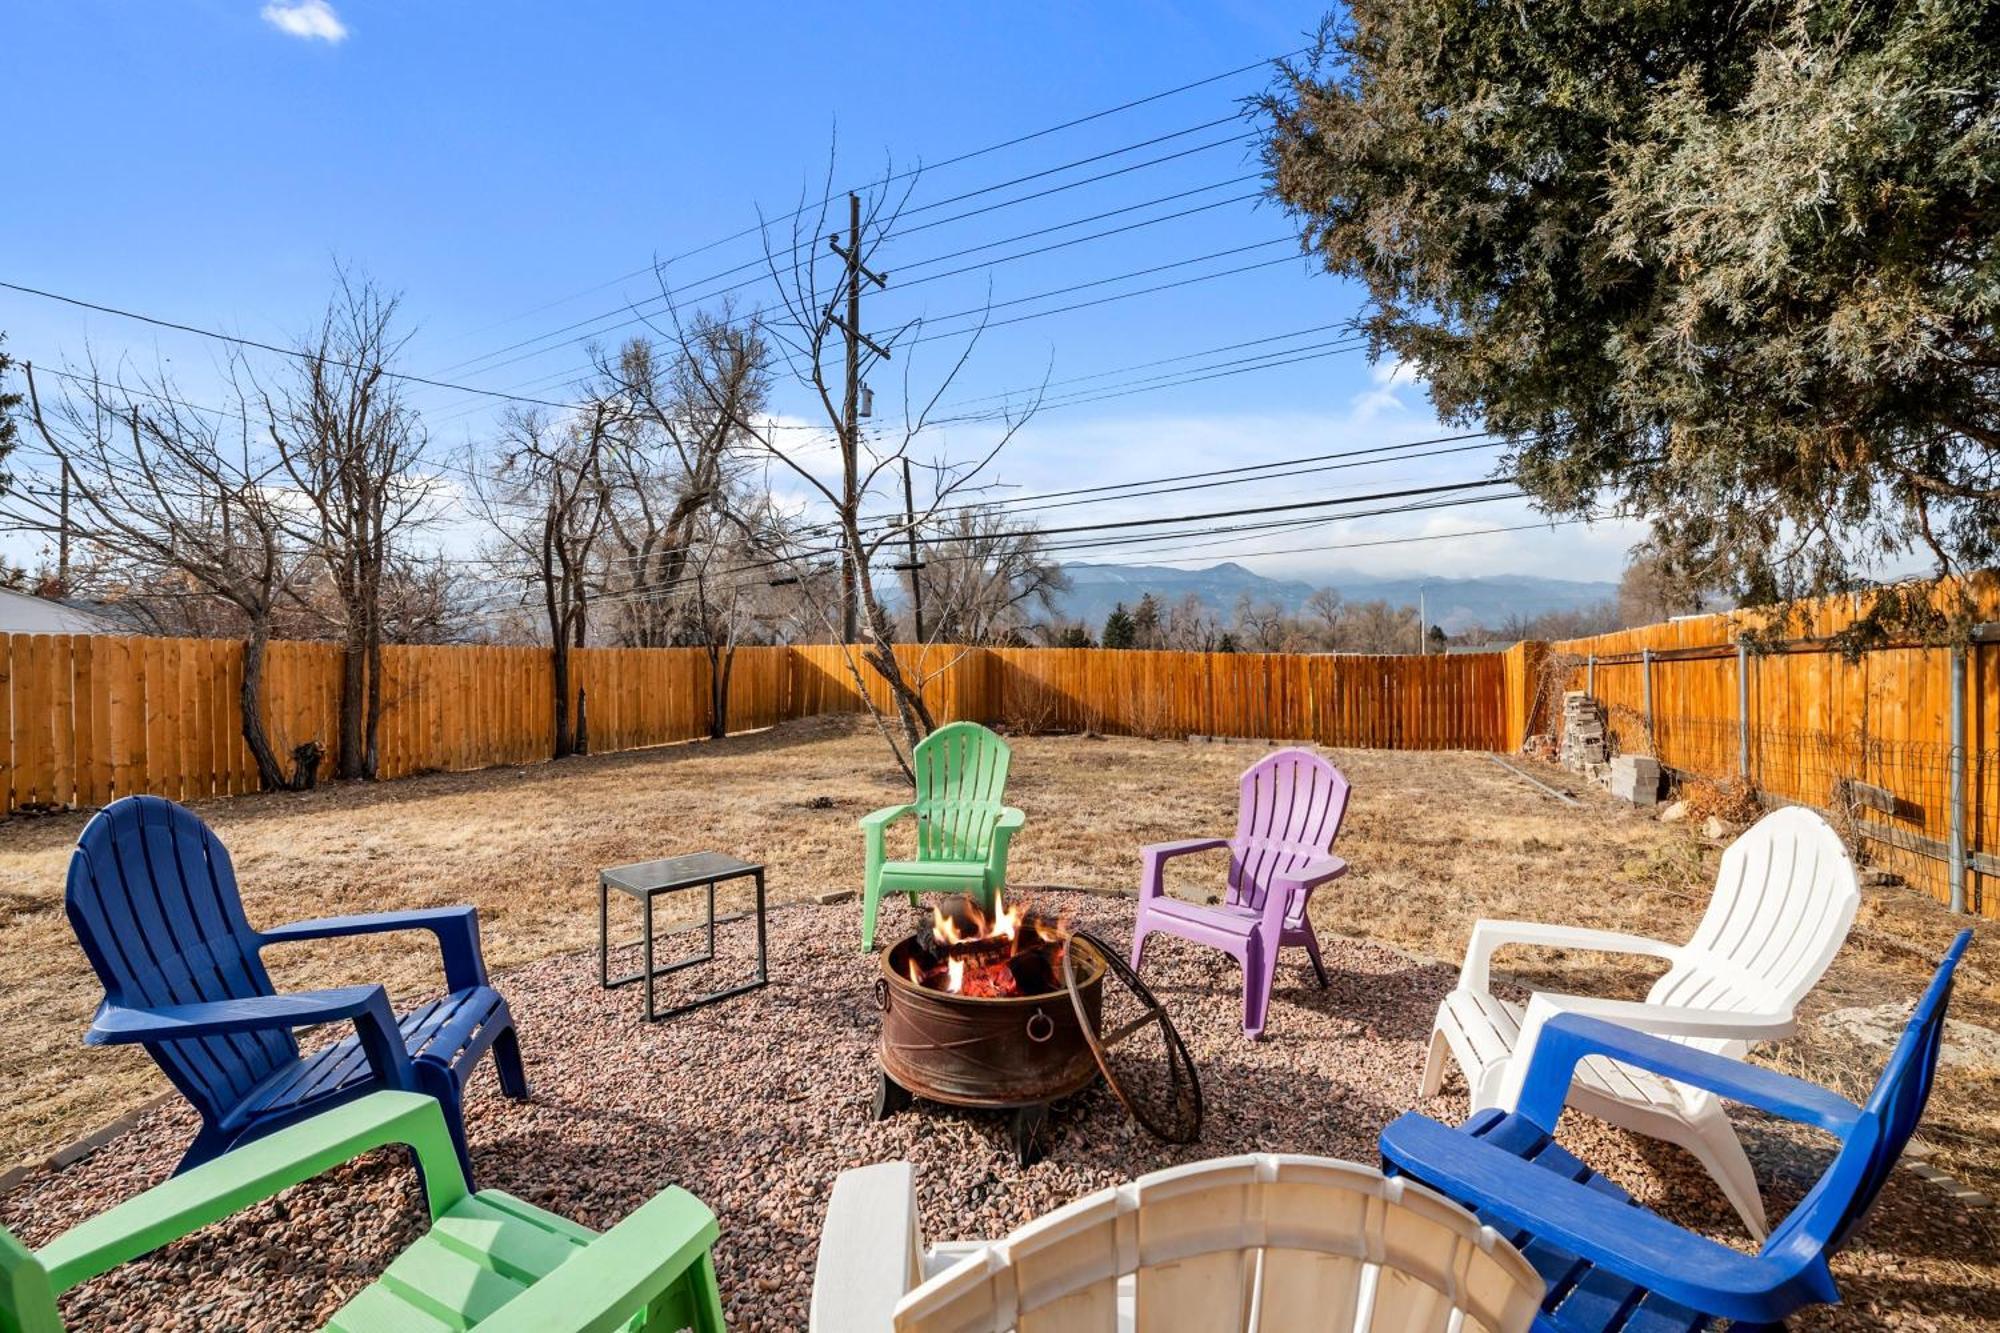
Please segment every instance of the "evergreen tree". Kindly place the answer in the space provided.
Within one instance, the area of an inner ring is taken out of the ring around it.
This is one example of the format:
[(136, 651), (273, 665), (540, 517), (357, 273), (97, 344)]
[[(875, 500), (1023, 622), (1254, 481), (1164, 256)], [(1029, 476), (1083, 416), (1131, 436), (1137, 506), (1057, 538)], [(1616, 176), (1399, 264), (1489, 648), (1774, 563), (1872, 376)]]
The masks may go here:
[(1145, 592), (1131, 613), (1134, 638), (1132, 646), (1143, 649), (1156, 649), (1161, 647), (1162, 636), (1161, 613), (1158, 602), (1150, 592)]
[(1135, 627), (1132, 615), (1127, 611), (1123, 603), (1119, 601), (1107, 618), (1100, 637), (1101, 646), (1108, 649), (1129, 649), (1135, 646)]
[(1368, 284), (1362, 327), (1376, 352), (1409, 363), (1446, 422), (1475, 424), (1508, 440), (1510, 475), (1551, 514), (1580, 517), (1612, 506), (1645, 517), (1676, 601), (1699, 580), (1757, 602), (1847, 589), (1907, 549), (1923, 553), (1939, 573), (1982, 566), (2000, 556), (2000, 322), (1994, 318), (2000, 219), (2000, 6), (1985, 0), (1883, 6), (1858, 0), (1782, 0), (1748, 6), (1613, 0), (1484, 5), (1451, 0), (1353, 0), (1325, 25), (1321, 47), (1262, 102), (1271, 185), (1325, 268)]

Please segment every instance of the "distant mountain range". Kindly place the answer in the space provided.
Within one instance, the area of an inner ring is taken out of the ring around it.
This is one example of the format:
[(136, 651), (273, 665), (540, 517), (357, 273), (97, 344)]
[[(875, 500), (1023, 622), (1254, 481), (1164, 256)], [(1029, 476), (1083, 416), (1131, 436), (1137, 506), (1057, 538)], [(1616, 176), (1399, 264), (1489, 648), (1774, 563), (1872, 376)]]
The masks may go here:
[(1153, 566), (1076, 563), (1062, 566), (1073, 587), (1058, 599), (1059, 614), (1098, 628), (1118, 602), (1130, 608), (1148, 591), (1165, 607), (1194, 592), (1211, 613), (1227, 621), (1245, 592), (1257, 603), (1274, 603), (1295, 614), (1318, 586), (1333, 587), (1349, 603), (1385, 600), (1393, 606), (1418, 604), (1420, 586), (1429, 620), (1454, 634), (1477, 625), (1498, 629), (1512, 614), (1530, 617), (1547, 612), (1589, 608), (1616, 599), (1617, 584), (1510, 575), (1458, 579), (1446, 578), (1380, 577), (1334, 570), (1318, 581), (1270, 578), (1231, 562), (1197, 570)]

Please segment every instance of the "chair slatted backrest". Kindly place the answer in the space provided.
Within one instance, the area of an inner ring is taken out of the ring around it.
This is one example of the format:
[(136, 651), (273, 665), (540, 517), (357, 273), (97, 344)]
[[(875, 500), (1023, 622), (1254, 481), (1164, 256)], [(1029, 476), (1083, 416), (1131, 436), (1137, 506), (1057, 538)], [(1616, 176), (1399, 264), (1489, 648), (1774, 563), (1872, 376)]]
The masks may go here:
[(916, 783), (919, 859), (943, 861), (983, 861), (991, 849), (994, 831), (1001, 816), (1011, 752), (1001, 737), (975, 722), (953, 722), (937, 729), (915, 748), (913, 759)]
[(1897, 1043), (1862, 1110), (1861, 1118), (1821, 1178), (1769, 1237), (1763, 1253), (1826, 1257), (1836, 1251), (1867, 1215), (1919, 1124), (1932, 1088), (1944, 1038), (1948, 1006), (1955, 970), (1973, 935), (1970, 929), (1961, 932), (1944, 956)]
[(1261, 910), (1272, 879), (1328, 854), (1340, 829), (1348, 803), (1349, 785), (1343, 774), (1323, 757), (1300, 747), (1277, 750), (1251, 767), (1242, 775), (1238, 829), (1230, 844), (1232, 856), (1227, 899), (1230, 904)]
[[(71, 860), (65, 896), (65, 912), (111, 1003), (144, 1008), (272, 995), (275, 990), (258, 954), (258, 939), (244, 915), (231, 861), (222, 844), (196, 815), (173, 802), (153, 796), (131, 796), (108, 805), (85, 827)], [(298, 1048), (289, 1033), (279, 1030), (150, 1043), (148, 1049), (178, 1088), (200, 1108), (217, 1109), (231, 1105), (271, 1071), (298, 1058)]]
[[(1801, 807), (1786, 807), (1767, 815), (1724, 850), (1713, 896), (1681, 960), (1653, 985), (1648, 1002), (1727, 1011), (1790, 1011), (1819, 980), (1845, 940), (1861, 900), (1855, 867), (1838, 835), (1819, 815)], [(1730, 1049), (1728, 1040), (1709, 1038), (1689, 1042), (1710, 1049)]]
[(1544, 1284), (1518, 1252), (1468, 1213), (1407, 1178), (1386, 1179), (1374, 1168), (1323, 1158), (1255, 1154), (1174, 1167), (1074, 1201), (974, 1254), (906, 1296), (894, 1314), (895, 1333), (1111, 1333), (1119, 1327), (1119, 1279), (1131, 1276), (1137, 1328), (1222, 1333), (1258, 1328), (1466, 1330), (1506, 1333), (1529, 1328), (1543, 1296)]

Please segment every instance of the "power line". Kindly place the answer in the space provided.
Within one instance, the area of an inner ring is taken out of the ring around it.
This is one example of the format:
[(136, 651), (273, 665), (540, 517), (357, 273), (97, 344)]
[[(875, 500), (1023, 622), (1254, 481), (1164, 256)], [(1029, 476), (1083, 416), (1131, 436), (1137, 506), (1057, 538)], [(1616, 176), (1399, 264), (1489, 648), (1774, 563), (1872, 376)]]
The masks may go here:
[(25, 294), (148, 324), (301, 360), (323, 360), (324, 364), (358, 372), (379, 374), (385, 378), (501, 399), (567, 410), (576, 410), (580, 405), (457, 384), (375, 366), (362, 366), (329, 357), (321, 358), (296, 348), (290, 348), (171, 320), (16, 283), (0, 280), (0, 287)]
[[(1492, 432), (1476, 431), (1297, 457), (1217, 469), (1209, 469), (1149, 478), (1125, 483), (1107, 483), (1094, 486), (1046, 492), (1026, 497), (1011, 497), (1008, 502), (1042, 501), (1125, 488), (1230, 476), (1273, 468), (1285, 467), (1425, 446), (1455, 444), (1462, 441), (1490, 437)], [(1412, 458), (1433, 456), (1428, 454), (1398, 456)]]
[[(1138, 552), (1146, 558), (1165, 561), (1196, 558), (1171, 553), (1221, 545), (1249, 533), (1291, 531), (1365, 518), (1418, 513), (1530, 498), (1521, 492), (1503, 495), (1449, 498), (1376, 508), (1329, 516), (1197, 529), (1189, 531), (1052, 543), (1037, 548), (1042, 553), (1110, 551), (1175, 541), (1184, 544), (1164, 551)], [(810, 548), (712, 572), (714, 578), (762, 575), (778, 567), (825, 559), (835, 548)], [(1241, 548), (1237, 553), (1248, 556), (1285, 554), (1342, 549), (1342, 544), (1317, 543), (1307, 546), (1276, 549)], [(654, 591), (641, 589), (593, 598), (593, 605), (609, 605), (648, 600), (659, 595)], [(1463, 534), (1421, 534), (1409, 537), (1371, 540), (1347, 544), (1354, 546), (1388, 545), (1475, 535)], [(1577, 519), (1533, 523), (1486, 529), (1487, 533), (1517, 531), (1588, 520)], [(725, 586), (738, 591), (769, 580), (755, 577), (743, 577)], [(1226, 551), (1198, 558), (1224, 558)], [(834, 567), (825, 565), (819, 572), (831, 574)]]
[[(1219, 519), (1318, 509), (1390, 499), (1431, 496), (1515, 483), (1511, 479), (1487, 478), (1273, 505), (1190, 514), (1116, 520), (1036, 530), (1038, 538), (1070, 534), (1202, 522)], [(965, 534), (943, 533), (926, 539), (933, 545), (988, 541), (991, 534)], [(782, 556), (746, 568), (766, 567), (795, 560), (798, 556)], [(808, 548), (805, 555), (837, 554), (839, 547)], [(1294, 520), (1278, 520), (1270, 524), (1244, 525), (1236, 530), (1252, 530), (1265, 526), (1281, 526)], [(1208, 535), (1213, 529), (1163, 534), (1170, 537)], [(1345, 517), (1369, 516), (1365, 513)]]
[[(1289, 255), (1258, 263), (1253, 263), (1041, 311), (1034, 311), (997, 321), (989, 319), (965, 328), (924, 335), (894, 346), (913, 346), (948, 338), (959, 338), (993, 329), (1232, 276), (1293, 261), (1297, 256)], [(1074, 284), (994, 304), (915, 321), (925, 325), (933, 320), (947, 321), (1047, 299), (1281, 244), (1297, 244), (1292, 237), (1275, 238)], [(558, 381), (578, 375), (588, 368), (574, 368), (528, 381), (525, 387)], [(466, 414), (477, 407), (466, 407), (440, 419), (448, 422)]]
[[(1061, 380), (1050, 381), (1037, 388), (1044, 389), (1108, 378), (1134, 371), (1201, 358), (1207, 356), (1348, 327), (1348, 321), (1337, 321), (1305, 328), (1139, 363)], [(954, 401), (944, 406), (951, 409), (988, 401), (1022, 396), (1035, 390), (1012, 389)]]
[[(1002, 320), (980, 322), (966, 328), (924, 335), (902, 345), (911, 346), (944, 339), (964, 337), (1019, 323), (1188, 286), (1297, 261), (1298, 255), (1284, 255), (1271, 260), (1248, 264), (1046, 310), (1027, 313)], [(1224, 255), (1262, 248), (1275, 243), (1291, 243), (1291, 238), (1282, 238), (1140, 271), (1151, 272), (1185, 266)], [(1127, 279), (1137, 274), (1126, 274), (1057, 290), (1021, 300), (1035, 300)], [(939, 317), (945, 319), (964, 317), (960, 315)], [(1001, 305), (1017, 304), (1021, 301), (1010, 301)]]
[[(1035, 414), (1184, 386), (1205, 381), (1325, 359), (1358, 351), (1368, 346), (1366, 339), (1355, 337), (1302, 346), (1168, 374), (1145, 377), (1130, 382), (1036, 401), (1033, 409)], [(1009, 409), (1002, 407), (956, 417), (933, 418), (928, 424), (935, 427), (1005, 418)]]
[[(525, 348), (529, 350), (482, 368), (482, 374), (537, 357), (559, 347), (576, 345), (647, 320), (644, 307), (663, 306), (670, 300), (697, 302), (709, 301), (761, 284), (769, 278), (768, 266), (771, 256), (759, 256), (700, 279), (693, 280), (673, 292), (644, 298), (583, 319), (549, 332), (532, 336), (496, 350), (446, 367), (445, 374)], [(895, 241), (931, 228), (979, 216), (1030, 201), (1174, 161), (1219, 147), (1250, 142), (1244, 135), (1227, 137), (1039, 191), (906, 228), (901, 226), (886, 240)], [(1126, 152), (1190, 132), (1182, 131), (1075, 161), (1035, 174), (1041, 176)], [(761, 270), (751, 277), (715, 290), (701, 291), (706, 285), (753, 269)], [(1010, 181), (958, 196), (953, 201), (974, 197), (1020, 182)], [(578, 336), (555, 342), (547, 342), (590, 325), (602, 325)], [(1258, 177), (1262, 173), (1250, 173), (1232, 181), (1200, 187), (1205, 190)], [(802, 239), (781, 254), (795, 254), (808, 243)], [(1164, 202), (1196, 191), (1186, 191), (1180, 196), (1168, 196), (1150, 203)], [(927, 205), (922, 208), (909, 210), (906, 217), (938, 205)], [(1195, 130), (1208, 128), (1220, 121), (1194, 126)], [(1082, 219), (1061, 225), (1079, 225), (1091, 219)], [(546, 343), (541, 348), (530, 348), (534, 343)]]
[(1253, 62), (1133, 99), (1079, 117), (952, 156), (935, 163), (918, 166), (884, 176), (849, 190), (835, 190), (816, 202), (742, 230), (627, 273), (609, 281), (498, 322), (504, 324), (600, 291), (764, 230), (770, 221), (788, 221), (816, 207), (821, 207), (845, 193), (871, 190), (925, 171), (937, 171), (1033, 141), (1212, 84), (1306, 53), (1309, 48), (1303, 48)]

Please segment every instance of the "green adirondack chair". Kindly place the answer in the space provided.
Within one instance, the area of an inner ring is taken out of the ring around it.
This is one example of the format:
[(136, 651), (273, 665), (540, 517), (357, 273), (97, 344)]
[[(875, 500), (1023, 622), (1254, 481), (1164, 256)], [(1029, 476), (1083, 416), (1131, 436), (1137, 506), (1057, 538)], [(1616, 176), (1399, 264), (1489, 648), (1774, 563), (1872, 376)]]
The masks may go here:
[[(1012, 751), (995, 733), (974, 722), (955, 722), (939, 728), (917, 745), (912, 757), (916, 780), (915, 801), (876, 811), (859, 820), (866, 837), (862, 951), (873, 950), (879, 902), (883, 893), (907, 893), (913, 905), (924, 892), (968, 893), (990, 914), (1004, 881), (1010, 840), (1026, 818), (1020, 810), (1001, 804)], [(916, 857), (906, 862), (884, 859), (887, 825), (907, 814), (917, 819)]]
[(30, 1251), (0, 1228), (0, 1333), (62, 1333), (56, 1296), (94, 1277), (377, 1147), (401, 1144), (413, 1149), (433, 1216), (430, 1230), (333, 1316), (326, 1328), (351, 1333), (431, 1333), (476, 1328), (479, 1333), (605, 1333), (626, 1328), (658, 1333), (722, 1333), (725, 1327), (709, 1249), (719, 1233), (714, 1216), (698, 1199), (678, 1187), (663, 1191), (602, 1236), (496, 1190), (470, 1191), (439, 1106), (429, 1095), (384, 1090), (327, 1110), (192, 1168)]

